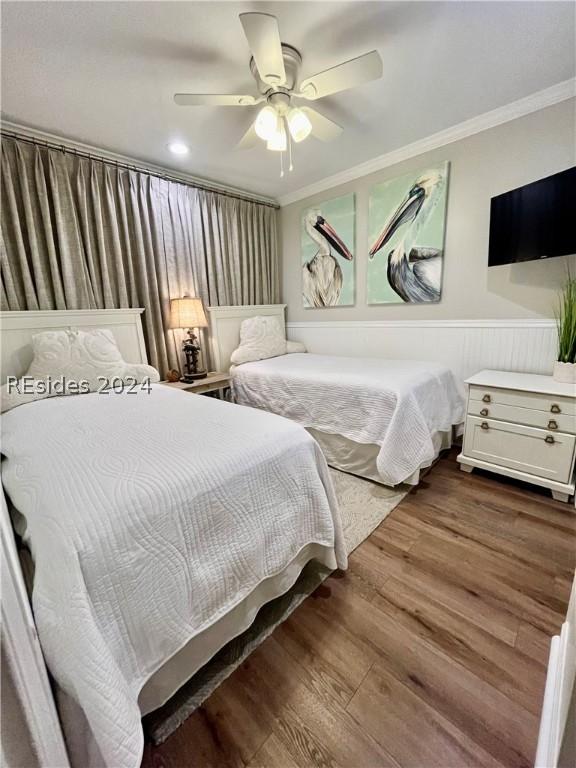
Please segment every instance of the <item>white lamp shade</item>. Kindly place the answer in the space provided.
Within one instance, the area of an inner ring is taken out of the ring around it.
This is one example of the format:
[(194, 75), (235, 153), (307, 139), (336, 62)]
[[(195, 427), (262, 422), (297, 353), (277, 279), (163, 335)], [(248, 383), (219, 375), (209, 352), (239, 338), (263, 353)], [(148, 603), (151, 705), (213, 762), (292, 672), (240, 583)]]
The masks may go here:
[(198, 328), (209, 327), (201, 298), (185, 297), (184, 298), (174, 299), (171, 300), (171, 315), (170, 328)]

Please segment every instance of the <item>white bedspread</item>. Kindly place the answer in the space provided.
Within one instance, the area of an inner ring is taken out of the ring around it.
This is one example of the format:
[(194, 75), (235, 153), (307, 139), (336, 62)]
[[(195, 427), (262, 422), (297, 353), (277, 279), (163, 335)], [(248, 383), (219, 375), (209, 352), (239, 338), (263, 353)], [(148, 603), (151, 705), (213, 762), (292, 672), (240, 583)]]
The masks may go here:
[(421, 467), (429, 465), (435, 459), (434, 432), (449, 430), (464, 421), (465, 401), (463, 389), (449, 369), (438, 363), (370, 358), (351, 358), (311, 354), (291, 354), (242, 365), (233, 369), (233, 389), (238, 402), (285, 416), (308, 428), (343, 436), (360, 443), (380, 445), (377, 467), (384, 483), (394, 485), (403, 482)]
[(315, 441), (299, 426), (272, 415), (155, 385), (149, 394), (93, 394), (51, 399), (24, 405), (4, 415), (2, 429), (3, 483), (14, 505), (27, 519), (27, 535), (35, 562), (33, 605), (42, 646), (51, 671), (60, 687), (81, 705), (106, 766), (136, 768), (140, 765), (143, 737), (137, 698), (142, 685), (175, 651), (245, 598), (261, 581), (281, 571), (311, 541), (326, 546), (328, 567), (345, 567), (346, 560), (336, 503), (325, 461)]

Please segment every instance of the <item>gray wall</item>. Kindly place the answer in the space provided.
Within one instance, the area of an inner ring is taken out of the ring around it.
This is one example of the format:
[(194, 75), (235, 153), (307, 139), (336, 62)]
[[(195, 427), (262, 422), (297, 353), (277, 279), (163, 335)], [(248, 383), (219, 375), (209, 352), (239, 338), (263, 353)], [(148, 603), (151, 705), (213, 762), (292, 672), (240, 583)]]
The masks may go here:
[[(555, 305), (557, 291), (564, 281), (568, 266), (576, 276), (576, 256), (491, 268), (487, 267), (490, 197), (575, 165), (575, 100), (570, 100), (427, 153), (284, 207), (281, 212), (283, 299), (288, 305), (288, 320), (295, 321), (429, 319), (442, 319), (552, 317)], [(450, 161), (443, 290), (442, 298), (439, 304), (365, 306), (365, 274), (367, 258), (367, 219), (369, 190), (373, 184), (445, 160)], [(324, 309), (303, 309), (301, 296), (300, 218), (303, 210), (322, 201), (352, 191), (356, 192), (356, 306)]]

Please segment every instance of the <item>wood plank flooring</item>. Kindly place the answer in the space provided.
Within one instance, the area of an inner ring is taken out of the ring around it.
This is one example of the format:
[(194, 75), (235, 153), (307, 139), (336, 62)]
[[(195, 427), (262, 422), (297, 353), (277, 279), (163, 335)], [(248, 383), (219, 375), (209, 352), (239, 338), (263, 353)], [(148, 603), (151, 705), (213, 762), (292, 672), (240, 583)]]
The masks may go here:
[(161, 747), (146, 744), (143, 768), (184, 768), (233, 766), (240, 768), (300, 768), (307, 766), (354, 768), (466, 768), (526, 768), (533, 766), (550, 639), (563, 623), (576, 559), (576, 519), (573, 506), (553, 501), (546, 493), (489, 474), (459, 472), (454, 452), (444, 457), (351, 557), (347, 573), (335, 573), (278, 628)]

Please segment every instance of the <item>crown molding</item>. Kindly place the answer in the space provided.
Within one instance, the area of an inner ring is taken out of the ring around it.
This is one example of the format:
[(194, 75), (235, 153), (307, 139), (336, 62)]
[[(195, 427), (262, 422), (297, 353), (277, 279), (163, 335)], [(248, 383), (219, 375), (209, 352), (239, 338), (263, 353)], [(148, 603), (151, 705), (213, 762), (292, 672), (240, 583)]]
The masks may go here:
[(277, 207), (279, 203), (275, 199), (216, 181), (175, 170), (169, 167), (157, 165), (134, 157), (121, 154), (45, 131), (1, 118), (0, 127), (2, 131), (15, 134), (38, 142), (57, 146), (72, 151), (76, 151), (102, 159), (111, 163), (119, 163), (133, 167), (137, 170), (149, 171), (155, 174), (195, 186), (207, 188), (213, 191), (227, 193), (236, 195)]
[(455, 125), (449, 128), (417, 141), (325, 178), (320, 181), (279, 197), (278, 202), (282, 207), (324, 191), (339, 185), (344, 184), (409, 159), (492, 128), (554, 105), (576, 96), (576, 78), (572, 78), (555, 85)]

